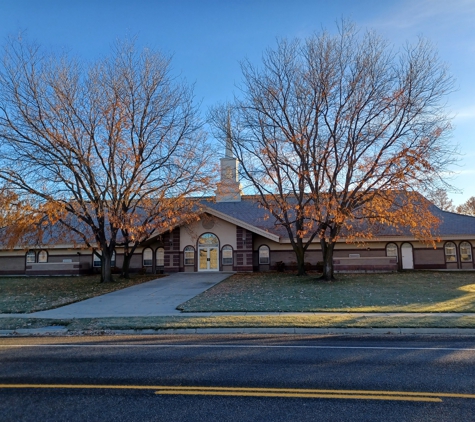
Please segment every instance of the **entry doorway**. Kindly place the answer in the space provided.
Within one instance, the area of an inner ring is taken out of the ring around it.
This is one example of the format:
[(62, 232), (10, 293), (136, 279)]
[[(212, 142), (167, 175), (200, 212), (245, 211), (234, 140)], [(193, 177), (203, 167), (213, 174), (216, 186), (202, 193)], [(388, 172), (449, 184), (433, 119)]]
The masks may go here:
[(216, 235), (210, 233), (206, 233), (199, 237), (198, 244), (198, 271), (219, 271), (219, 241)]
[(413, 248), (411, 244), (409, 243), (403, 243), (401, 247), (402, 269), (414, 269), (413, 254)]
[(199, 247), (199, 271), (213, 271), (219, 269), (218, 262), (218, 248), (214, 247)]

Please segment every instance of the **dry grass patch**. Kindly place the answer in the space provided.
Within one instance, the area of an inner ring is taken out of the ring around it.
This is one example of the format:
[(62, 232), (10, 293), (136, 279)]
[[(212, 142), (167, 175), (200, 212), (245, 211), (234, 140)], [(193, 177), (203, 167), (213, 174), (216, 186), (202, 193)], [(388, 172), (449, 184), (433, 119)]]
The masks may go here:
[(300, 312), (458, 312), (475, 312), (475, 272), (457, 272), (415, 271), (413, 272), (377, 274), (350, 274), (338, 275), (338, 280), (330, 284), (317, 279), (318, 275), (314, 274), (304, 277), (283, 273), (270, 273), (236, 274), (203, 293), (179, 306), (184, 312), (208, 312), (212, 311), (247, 312), (273, 312), (277, 311)]
[(134, 275), (129, 279), (122, 279), (117, 276), (116, 281), (109, 283), (99, 283), (99, 276), (91, 275), (92, 276), (46, 277), (0, 277), (0, 313), (27, 313), (56, 308), (65, 305), (125, 288), (161, 277), (160, 275)]

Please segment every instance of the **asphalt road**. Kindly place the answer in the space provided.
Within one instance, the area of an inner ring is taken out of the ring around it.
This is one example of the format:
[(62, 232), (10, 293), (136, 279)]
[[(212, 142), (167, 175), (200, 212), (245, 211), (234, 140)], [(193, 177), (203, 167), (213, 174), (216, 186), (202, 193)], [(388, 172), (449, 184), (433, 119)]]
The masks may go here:
[(230, 335), (171, 336), (44, 338), (0, 338), (0, 421), (471, 421), (475, 419), (475, 337), (422, 337), (408, 336), (358, 337), (354, 336)]

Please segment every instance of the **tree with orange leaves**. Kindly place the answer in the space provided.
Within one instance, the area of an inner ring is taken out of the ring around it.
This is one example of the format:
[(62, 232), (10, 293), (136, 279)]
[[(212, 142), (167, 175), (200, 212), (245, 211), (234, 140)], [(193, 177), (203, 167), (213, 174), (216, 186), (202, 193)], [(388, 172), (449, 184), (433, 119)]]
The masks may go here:
[(69, 242), (74, 243), (74, 238), (71, 232), (64, 226), (56, 227), (52, 223), (58, 220), (58, 208), (53, 204), (47, 203), (43, 201), (37, 202), (31, 195), (22, 195), (15, 189), (4, 185), (0, 187), (0, 203), (2, 207), (0, 210), (0, 226), (2, 246), (8, 249), (18, 247), (29, 248), (35, 246), (43, 246), (46, 237), (50, 243), (58, 242), (65, 243)]
[(242, 63), (243, 81), (241, 92), (233, 103), (216, 107), (210, 114), (216, 137), (223, 140), (232, 135), (234, 153), (241, 163), (242, 177), (258, 196), (260, 203), (286, 231), (296, 254), (299, 275), (305, 275), (305, 253), (315, 239), (319, 240), (323, 254), (323, 280), (333, 280), (333, 252), (336, 241), (341, 238), (354, 242), (370, 238), (389, 225), (394, 230), (409, 230), (415, 237), (431, 241), (438, 222), (430, 212), (430, 203), (417, 193), (436, 187), (455, 156), (453, 147), (446, 141), (451, 129), (450, 120), (444, 110), (444, 102), (453, 85), (452, 79), (429, 43), (423, 40), (396, 51), (373, 32), (359, 33), (351, 23), (343, 22), (334, 36), (324, 32), (303, 40), (279, 40), (276, 48), (267, 50), (260, 68), (247, 61)]
[(19, 194), (32, 196), (39, 205), (38, 211), (47, 210), (48, 224), (66, 228), (86, 245), (94, 248), (102, 263), (102, 282), (111, 281), (111, 258), (118, 244), (125, 247), (124, 274), (128, 275), (128, 263), (138, 243), (155, 231), (169, 228), (170, 213), (179, 214), (190, 209), (186, 197), (204, 192), (210, 181), (207, 163), (211, 151), (203, 134), (191, 87), (170, 75), (170, 58), (148, 49), (138, 51), (133, 43), (116, 44), (110, 56), (90, 66), (86, 66), (65, 56), (46, 55), (40, 47), (20, 40), (13, 40), (6, 46), (0, 78), (0, 178)]
[(29, 203), (21, 199), (17, 193), (6, 185), (2, 184), (0, 186), (0, 202), (1, 206), (0, 211), (0, 229), (2, 233), (2, 244), (7, 247), (12, 247), (19, 239), (24, 237), (24, 230), (25, 224), (22, 223), (31, 219), (33, 210)]

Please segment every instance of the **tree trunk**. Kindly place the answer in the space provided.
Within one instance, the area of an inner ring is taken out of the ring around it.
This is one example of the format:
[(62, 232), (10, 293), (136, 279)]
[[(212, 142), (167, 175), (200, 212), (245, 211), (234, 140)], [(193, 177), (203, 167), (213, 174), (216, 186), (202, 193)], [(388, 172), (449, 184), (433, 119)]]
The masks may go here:
[(122, 279), (123, 278), (128, 279), (130, 278), (130, 274), (129, 272), (130, 268), (130, 264), (132, 256), (132, 254), (128, 253), (124, 253), (122, 269), (121, 274)]
[(334, 247), (335, 243), (331, 239), (327, 242), (323, 237), (321, 240), (321, 244), (323, 255), (323, 273), (320, 279), (327, 281), (335, 281), (334, 275), (333, 260), (333, 255)]
[(102, 251), (101, 270), (101, 283), (113, 282), (112, 276), (111, 269), (111, 259), (112, 255), (107, 249)]
[(121, 277), (126, 279), (130, 279), (130, 266), (131, 260), (139, 244), (138, 242), (133, 243), (131, 247), (130, 245), (131, 243), (127, 232), (123, 231), (124, 237), (124, 252), (122, 269), (121, 273)]
[(295, 249), (295, 252), (297, 260), (297, 275), (300, 276), (306, 276), (305, 259), (305, 252), (302, 246), (298, 245)]

